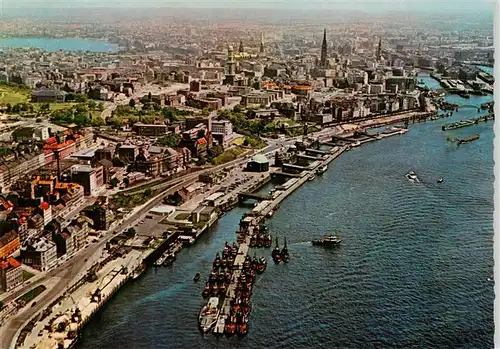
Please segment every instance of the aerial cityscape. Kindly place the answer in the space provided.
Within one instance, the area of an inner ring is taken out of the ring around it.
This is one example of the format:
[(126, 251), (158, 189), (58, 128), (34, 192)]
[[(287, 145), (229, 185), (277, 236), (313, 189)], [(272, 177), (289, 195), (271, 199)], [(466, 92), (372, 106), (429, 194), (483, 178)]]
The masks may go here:
[(216, 8), (191, 6), (130, 8), (111, 1), (106, 10), (86, 0), (79, 9), (53, 4), (37, 10), (5, 0), (0, 28), (0, 348), (58, 349), (73, 348), (494, 348), (493, 197), (494, 80), (493, 3), (481, 1), (470, 12), (441, 8), (442, 0), (432, 9), (371, 4), (364, 10), (344, 8), (339, 1), (318, 9), (299, 1), (287, 5), (263, 1), (245, 8), (238, 5)]

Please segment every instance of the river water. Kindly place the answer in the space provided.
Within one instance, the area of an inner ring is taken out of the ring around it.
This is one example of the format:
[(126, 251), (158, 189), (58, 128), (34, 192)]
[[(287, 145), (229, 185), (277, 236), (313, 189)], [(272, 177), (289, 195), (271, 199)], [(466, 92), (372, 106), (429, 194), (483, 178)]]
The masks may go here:
[[(207, 279), (216, 250), (221, 251), (225, 240), (232, 241), (240, 218), (246, 209), (238, 208), (224, 215), (215, 227), (194, 246), (183, 250), (171, 268), (150, 269), (139, 279), (126, 285), (85, 328), (79, 348), (400, 348), (450, 348), (457, 349), (492, 348), (494, 328), (493, 315), (493, 238), (493, 130), (491, 122), (444, 133), (440, 126), (446, 122), (477, 116), (477, 108), (464, 108), (447, 119), (411, 125), (407, 134), (367, 144), (343, 154), (330, 165), (327, 172), (304, 185), (282, 203), (275, 216), (267, 221), (271, 233), (288, 238), (291, 261), (288, 265), (269, 265), (265, 273), (257, 279), (252, 299), (253, 307), (249, 319), (249, 334), (244, 338), (216, 338), (211, 335), (202, 336), (197, 327), (197, 316), (203, 303), (201, 293), (204, 283), (193, 284), (192, 278), (198, 270)], [(339, 229), (343, 240), (342, 246), (334, 250), (313, 247), (309, 241)], [(475, 105), (491, 100), (492, 96), (472, 96), (467, 100), (457, 96), (447, 96), (450, 102)], [(459, 146), (448, 141), (448, 137), (465, 137), (480, 132), (480, 140)], [(404, 176), (409, 170), (415, 170), (422, 183), (409, 183)], [(266, 255), (270, 261), (270, 250), (258, 250), (257, 255)], [(442, 184), (435, 183), (439, 177), (445, 178)], [(430, 86), (432, 79), (423, 77)]]

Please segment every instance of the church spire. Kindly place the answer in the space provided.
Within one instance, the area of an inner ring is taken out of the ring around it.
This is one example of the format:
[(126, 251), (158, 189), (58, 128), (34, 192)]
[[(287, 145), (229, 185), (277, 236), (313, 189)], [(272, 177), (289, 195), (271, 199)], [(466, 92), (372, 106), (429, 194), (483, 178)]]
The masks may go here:
[(327, 45), (326, 32), (326, 28), (324, 29), (324, 33), (321, 51), (320, 65), (322, 68), (326, 68), (327, 66)]
[(260, 54), (264, 54), (264, 33), (261, 33), (260, 49), (259, 52)]
[(244, 51), (243, 43), (241, 39), (240, 41), (239, 48), (238, 52), (239, 50), (239, 53), (243, 53)]

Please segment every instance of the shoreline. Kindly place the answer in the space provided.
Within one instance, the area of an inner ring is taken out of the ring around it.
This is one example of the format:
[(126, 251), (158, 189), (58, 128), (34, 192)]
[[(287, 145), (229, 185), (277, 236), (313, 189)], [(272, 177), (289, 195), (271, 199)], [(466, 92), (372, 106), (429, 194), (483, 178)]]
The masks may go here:
[[(371, 120), (359, 121), (362, 125), (354, 124), (348, 124), (342, 125), (343, 133), (352, 131), (361, 128), (373, 128), (396, 123), (406, 120), (425, 120), (435, 113), (429, 112), (410, 112), (395, 115), (383, 116)], [(120, 287), (126, 283), (131, 277), (131, 271), (125, 281), (121, 282), (107, 294), (106, 298), (98, 303), (97, 308), (92, 311), (88, 318), (82, 320), (83, 325), (77, 324), (77, 330), (78, 334), (74, 340), (78, 341), (84, 326), (107, 301), (113, 295), (118, 291)], [(309, 170), (300, 179), (284, 192), (287, 195), (280, 195), (278, 203), (282, 201), (307, 181)], [(10, 344), (13, 349), (12, 344), (17, 342), (19, 336), (24, 329), (40, 312), (29, 319), (18, 329)], [(229, 207), (218, 215), (211, 225), (217, 221), (221, 217), (223, 213), (229, 211), (234, 207), (233, 202)], [(329, 163), (335, 159), (348, 149), (343, 149), (340, 153), (333, 156), (330, 155), (326, 161)], [(148, 255), (143, 255), (139, 266), (146, 258), (158, 251), (156, 248), (149, 251)], [(263, 218), (265, 216), (276, 207), (272, 205), (265, 208)], [(379, 138), (372, 138), (353, 146), (360, 145), (364, 143), (385, 138), (385, 137)], [(200, 229), (203, 233), (209, 226), (208, 224)], [(330, 134), (327, 138), (331, 139), (333, 134), (338, 134), (338, 131)], [(333, 131), (333, 128), (329, 127), (323, 130)], [(319, 135), (318, 138), (323, 138), (327, 135)], [(72, 297), (65, 297), (62, 301), (66, 300)], [(31, 330), (26, 337), (33, 334)], [(73, 342), (69, 347), (75, 346)], [(236, 197), (236, 205), (237, 203), (237, 195)], [(400, 132), (395, 132), (393, 135)]]

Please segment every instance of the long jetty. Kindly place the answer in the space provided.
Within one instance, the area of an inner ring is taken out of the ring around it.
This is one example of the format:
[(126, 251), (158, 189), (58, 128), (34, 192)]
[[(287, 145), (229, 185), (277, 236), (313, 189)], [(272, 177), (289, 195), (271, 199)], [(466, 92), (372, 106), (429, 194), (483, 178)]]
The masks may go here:
[(213, 333), (219, 335), (224, 333), (225, 326), (225, 322), (230, 313), (231, 302), (235, 297), (235, 292), (239, 277), (240, 277), (242, 268), (250, 247), (250, 240), (259, 224), (269, 213), (277, 208), (282, 201), (296, 190), (307, 181), (310, 173), (322, 164), (328, 164), (342, 154), (348, 147), (342, 146), (331, 152), (325, 152), (329, 154), (322, 161), (309, 171), (303, 171), (291, 186), (284, 190), (275, 192), (271, 199), (263, 202), (263, 206), (260, 212), (252, 216), (245, 233), (245, 239), (239, 243), (239, 247), (238, 254), (234, 262), (232, 278), (223, 300), (220, 311)]

